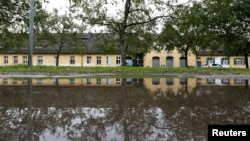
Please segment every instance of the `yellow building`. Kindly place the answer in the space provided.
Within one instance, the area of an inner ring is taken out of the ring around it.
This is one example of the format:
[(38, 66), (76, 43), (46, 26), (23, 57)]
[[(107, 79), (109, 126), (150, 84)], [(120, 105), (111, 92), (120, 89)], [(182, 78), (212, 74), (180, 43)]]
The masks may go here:
[[(103, 43), (99, 36), (95, 34), (84, 34), (79, 36), (79, 43), (77, 47), (70, 44), (65, 41), (61, 41), (67, 43), (61, 44), (61, 50), (59, 50), (60, 46), (57, 44), (48, 43), (48, 40), (42, 41), (36, 41), (33, 50), (32, 60), (33, 65), (37, 65), (56, 66), (57, 59), (58, 57), (58, 66), (121, 66), (121, 56), (118, 49), (114, 47), (108, 47), (109, 51), (105, 51), (106, 47)], [(22, 48), (18, 50), (11, 50), (5, 51), (1, 47), (0, 54), (0, 66), (4, 66), (20, 64), (28, 64), (28, 52), (29, 52), (28, 48)], [(58, 56), (59, 53), (59, 58)]]
[[(58, 66), (112, 66), (112, 67), (121, 66), (121, 62), (122, 62), (120, 53), (119, 48), (116, 47), (116, 43), (113, 41), (109, 41), (112, 35), (102, 34), (84, 34), (78, 36), (85, 44), (77, 48), (70, 45), (68, 47), (64, 47), (60, 52), (59, 61)], [(134, 61), (134, 65), (148, 67), (164, 67), (168, 68), (175, 67), (186, 67), (186, 57), (176, 49), (169, 51), (162, 48), (162, 46), (158, 46), (158, 48), (152, 48), (150, 52), (145, 53), (143, 59), (142, 57), (130, 56), (126, 61), (128, 65), (132, 65)], [(234, 68), (245, 68), (246, 64), (244, 56), (236, 56), (228, 57), (224, 55), (216, 54), (211, 54), (211, 51), (207, 50), (203, 51), (197, 50), (198, 57), (190, 50), (187, 57), (187, 66), (200, 67), (204, 65), (214, 63), (228, 66)], [(58, 51), (55, 46), (49, 45), (43, 42), (41, 43), (36, 42), (33, 51), (33, 57), (32, 61), (33, 65), (37, 65), (56, 66)], [(3, 45), (0, 45), (0, 66), (4, 66), (20, 64), (28, 64), (28, 52), (29, 52), (27, 48), (22, 48), (22, 50), (18, 50), (16, 51), (12, 50), (4, 51)], [(250, 57), (248, 57), (248, 62), (250, 62)]]
[[(183, 54), (182, 54), (176, 49), (172, 51), (168, 51), (164, 49), (156, 50), (158, 49), (152, 49), (151, 51), (145, 54), (144, 59), (144, 67), (165, 67), (169, 68), (174, 67), (185, 67), (186, 65), (185, 61), (186, 59)], [(188, 66), (196, 66), (196, 56), (190, 51), (188, 54)]]
[[(96, 54), (92, 53), (94, 54), (81, 54), (83, 55), (75, 54), (61, 54), (59, 60), (59, 66), (121, 66), (121, 56), (118, 54)], [(26, 54), (10, 53), (12, 54), (7, 53), (3, 53), (5, 54), (0, 54), (0, 66), (4, 66), (22, 64), (27, 64), (28, 62), (28, 55)], [(33, 65), (41, 65), (52, 66), (56, 66), (56, 54), (50, 53), (52, 54), (42, 53), (34, 53), (33, 56)]]
[[(233, 56), (229, 57), (221, 55), (222, 56), (218, 55), (199, 55), (199, 57), (197, 57), (197, 62), (198, 66), (202, 66), (208, 64), (216, 63), (217, 64), (221, 64), (222, 66), (226, 66), (232, 68), (244, 68), (246, 67), (245, 58), (242, 56)], [(248, 57), (248, 62), (250, 62), (250, 57)]]

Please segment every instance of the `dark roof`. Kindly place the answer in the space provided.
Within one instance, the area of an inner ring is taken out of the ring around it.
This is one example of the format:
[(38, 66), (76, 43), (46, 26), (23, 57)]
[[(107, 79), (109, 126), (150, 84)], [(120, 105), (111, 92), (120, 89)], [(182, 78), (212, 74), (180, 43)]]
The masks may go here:
[[(110, 38), (113, 37), (109, 34), (99, 33), (91, 34), (93, 33), (85, 33), (83, 34), (78, 34), (78, 38), (77, 42), (76, 39), (72, 43), (73, 38), (70, 38), (70, 35), (68, 41), (65, 39), (61, 53), (65, 54), (80, 53), (87, 54), (85, 53), (91, 54), (89, 53), (96, 54), (101, 54), (105, 53), (106, 54), (115, 53), (119, 53), (119, 51), (116, 45), (114, 38)], [(44, 54), (42, 53), (49, 54), (53, 54), (57, 53), (57, 48), (60, 47), (52, 43), (47, 39), (48, 40), (44, 40), (40, 39), (42, 40), (36, 40), (34, 43), (33, 53), (36, 54)], [(0, 47), (0, 52), (5, 53), (12, 54), (17, 53), (21, 53), (25, 54), (29, 51), (28, 47), (16, 48), (5, 49), (3, 45), (1, 49)], [(78, 42), (78, 44), (75, 43)]]

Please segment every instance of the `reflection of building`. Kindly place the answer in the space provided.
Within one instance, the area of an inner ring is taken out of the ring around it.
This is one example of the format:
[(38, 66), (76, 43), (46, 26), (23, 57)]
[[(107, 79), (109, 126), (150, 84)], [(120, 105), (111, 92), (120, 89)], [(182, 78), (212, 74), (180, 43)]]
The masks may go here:
[[(103, 78), (94, 78), (88, 77), (90, 78), (34, 78), (32, 82), (32, 85), (35, 86), (57, 86), (55, 85), (64, 86), (120, 86), (121, 84), (122, 79), (120, 78), (113, 78), (109, 77)], [(2, 78), (2, 81), (0, 81), (0, 85), (5, 86), (26, 86), (28, 80), (24, 78), (23, 79), (17, 78)], [(128, 79), (128, 84), (130, 83)]]
[[(128, 86), (131, 84), (135, 83), (139, 83), (143, 82), (144, 86), (151, 91), (158, 91), (156, 90), (166, 91), (170, 89), (176, 92), (180, 89), (184, 87), (184, 86), (190, 90), (196, 87), (197, 86), (221, 86), (225, 85), (236, 86), (241, 86), (250, 85), (250, 81), (240, 78), (190, 78), (182, 77), (184, 78), (172, 77), (154, 77), (150, 78), (137, 78), (139, 79), (127, 78), (125, 79)], [(85, 78), (34, 78), (32, 81), (32, 85), (35, 86), (89, 86), (120, 86), (123, 78), (107, 77), (101, 77), (97, 78), (93, 77), (89, 77)], [(0, 85), (3, 86), (26, 86), (28, 81), (26, 78), (0, 78)]]
[(186, 91), (192, 91), (196, 86), (196, 78), (186, 78), (168, 77), (163, 78), (159, 77), (154, 77), (156, 78), (144, 78), (144, 83), (145, 87), (151, 91), (152, 92), (158, 92), (159, 95), (159, 92), (163, 93), (167, 91), (171, 91), (175, 93), (176, 94), (178, 94), (179, 90), (185, 88)]
[(240, 78), (203, 78), (201, 79), (197, 79), (197, 85), (202, 86), (213, 86), (211, 85), (218, 86), (223, 86), (227, 85), (234, 86), (243, 86), (248, 85), (249, 87), (250, 83), (248, 80)]

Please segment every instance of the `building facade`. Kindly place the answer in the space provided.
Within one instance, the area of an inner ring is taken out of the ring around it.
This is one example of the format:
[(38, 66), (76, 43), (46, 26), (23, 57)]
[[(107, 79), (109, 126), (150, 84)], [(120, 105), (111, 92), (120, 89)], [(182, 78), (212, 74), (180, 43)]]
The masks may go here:
[[(121, 56), (118, 54), (81, 54), (83, 55), (75, 54), (61, 54), (59, 58), (59, 64), (58, 66), (121, 66)], [(13, 54), (3, 53), (5, 54), (0, 54), (0, 66), (5, 66), (21, 64), (28, 64), (28, 54), (19, 54), (17, 53)], [(32, 59), (33, 57), (33, 65), (35, 65), (56, 66), (56, 54), (49, 54), (43, 53), (45, 54), (40, 53), (38, 54), (34, 53)]]
[[(177, 50), (176, 49), (172, 51), (168, 51), (164, 49), (158, 50), (152, 49), (151, 51), (145, 54), (144, 59), (144, 67), (165, 67), (169, 68), (176, 67), (186, 67), (186, 57), (185, 57)], [(188, 55), (188, 66), (196, 66), (196, 57), (193, 53), (189, 52)]]

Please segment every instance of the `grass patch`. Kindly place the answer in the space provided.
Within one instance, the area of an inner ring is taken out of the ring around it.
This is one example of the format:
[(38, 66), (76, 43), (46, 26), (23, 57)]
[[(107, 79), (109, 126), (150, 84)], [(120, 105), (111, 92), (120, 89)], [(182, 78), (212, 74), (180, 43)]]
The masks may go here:
[(139, 67), (89, 67), (69, 66), (61, 66), (57, 67), (53, 66), (37, 66), (29, 67), (26, 65), (15, 65), (11, 66), (1, 66), (0, 68), (0, 72), (3, 73), (12, 73), (16, 72), (21, 73), (68, 73), (169, 73), (167, 72), (176, 73), (221, 73), (219, 74), (228, 73), (249, 73), (250, 75), (250, 69), (242, 68), (201, 68), (197, 67), (179, 68), (159, 68)]

